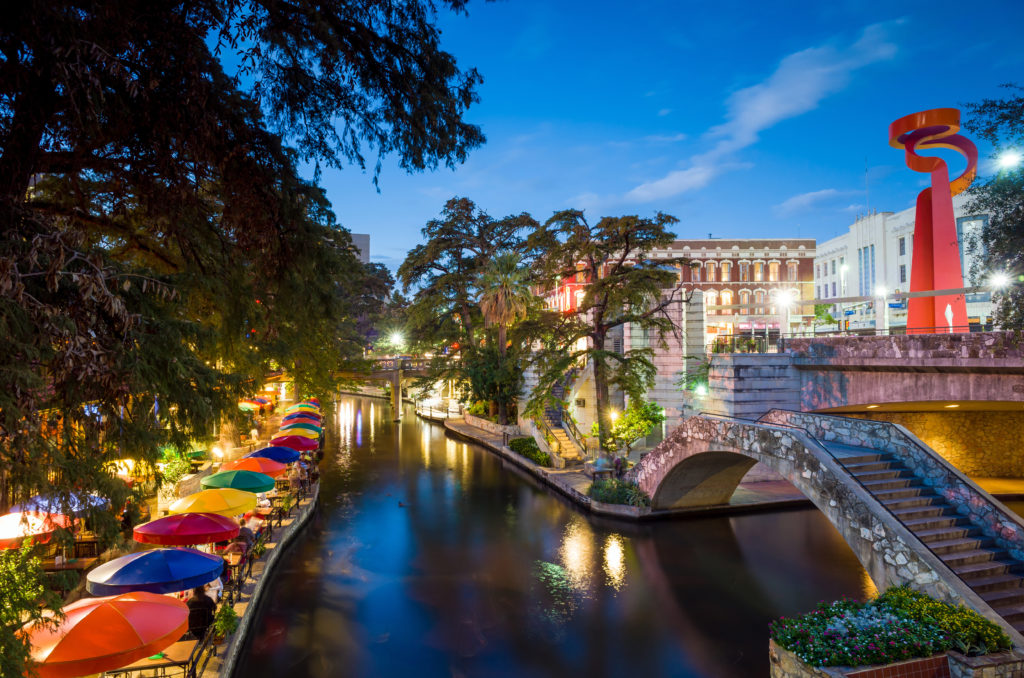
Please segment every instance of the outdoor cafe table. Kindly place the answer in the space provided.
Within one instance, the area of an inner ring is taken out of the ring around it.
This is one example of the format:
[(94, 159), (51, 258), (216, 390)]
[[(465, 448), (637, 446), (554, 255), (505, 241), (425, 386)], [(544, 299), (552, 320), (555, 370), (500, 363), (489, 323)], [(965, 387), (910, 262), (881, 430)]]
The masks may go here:
[(116, 670), (106, 672), (103, 676), (122, 676), (132, 674), (136, 672), (146, 672), (145, 675), (165, 675), (167, 669), (179, 668), (187, 664), (198, 641), (194, 640), (176, 642), (162, 652), (162, 657), (157, 655), (139, 660), (134, 663)]

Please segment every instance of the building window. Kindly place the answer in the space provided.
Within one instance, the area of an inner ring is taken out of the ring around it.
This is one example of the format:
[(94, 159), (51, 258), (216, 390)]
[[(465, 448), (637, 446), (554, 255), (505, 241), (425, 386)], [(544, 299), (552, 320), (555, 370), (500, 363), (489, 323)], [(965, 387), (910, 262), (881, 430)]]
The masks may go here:
[(722, 282), (729, 282), (731, 273), (731, 262), (727, 261), (723, 261), (720, 265), (720, 278)]
[(900, 257), (906, 255), (906, 238), (901, 236), (898, 240), (898, 249)]
[(787, 267), (787, 279), (792, 282), (798, 281), (799, 269), (799, 262), (788, 262)]
[(757, 308), (755, 310), (755, 314), (760, 315), (764, 315), (764, 309), (763, 305), (765, 301), (765, 293), (762, 289), (755, 292), (755, 303), (757, 304)]
[[(741, 290), (739, 294), (740, 304), (744, 306), (749, 305), (750, 301), (750, 292), (746, 290)], [(740, 314), (745, 315), (750, 315), (750, 309), (746, 308), (740, 309)]]
[(739, 262), (740, 280), (744, 282), (749, 281), (749, 262)]
[(831, 274), (834, 275), (836, 274), (836, 260), (832, 258), (831, 263)]
[(691, 282), (700, 282), (701, 278), (701, 266), (698, 264), (690, 267), (691, 271)]
[(815, 277), (817, 278), (821, 278), (821, 268), (820, 264), (816, 264), (815, 267)]
[(759, 282), (764, 280), (764, 262), (754, 262), (754, 269), (753, 273), (754, 277), (754, 280)]
[(837, 293), (836, 282), (834, 281), (831, 283), (832, 297), (836, 297)]
[(716, 263), (713, 261), (706, 261), (706, 279), (709, 283), (715, 281), (716, 277), (715, 275), (716, 271)]
[(907, 283), (906, 270), (906, 265), (899, 265), (899, 283)]
[(823, 298), (820, 293), (821, 288), (819, 287), (821, 286), (816, 286), (815, 291), (815, 298), (819, 299)]
[(873, 295), (876, 288), (875, 263), (875, 247), (872, 243), (870, 246), (870, 284), (869, 293)]
[[(727, 290), (723, 290), (721, 293), (721, 305), (733, 305), (733, 296), (731, 291)], [(723, 315), (733, 315), (733, 309), (723, 309), (722, 312)]]
[[(717, 304), (717, 292), (714, 290), (706, 290), (705, 293), (705, 302), (708, 307), (713, 306)], [(707, 315), (717, 315), (718, 311), (715, 309), (709, 308), (707, 311)]]
[(778, 262), (770, 262), (768, 266), (769, 281), (779, 281), (780, 263)]

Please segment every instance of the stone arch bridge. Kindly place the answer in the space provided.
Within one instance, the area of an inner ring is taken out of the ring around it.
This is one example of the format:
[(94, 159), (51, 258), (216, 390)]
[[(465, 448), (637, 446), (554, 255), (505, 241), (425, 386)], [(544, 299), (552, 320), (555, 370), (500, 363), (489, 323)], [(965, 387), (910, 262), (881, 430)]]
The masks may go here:
[(375, 381), (390, 383), (391, 387), (392, 410), (396, 422), (401, 418), (401, 395), (403, 382), (415, 378), (426, 376), (431, 361), (426, 359), (400, 358), (384, 358), (372, 361), (368, 370), (364, 371), (340, 372), (338, 376), (359, 380)]
[(879, 588), (905, 583), (950, 603), (963, 603), (1005, 627), (1018, 648), (1024, 645), (1024, 522), (901, 426), (884, 422), (773, 409), (755, 421), (700, 414), (689, 417), (629, 473), (651, 497), (654, 509), (726, 504), (744, 475), (759, 461), (777, 472), (807, 496), (833, 523)]

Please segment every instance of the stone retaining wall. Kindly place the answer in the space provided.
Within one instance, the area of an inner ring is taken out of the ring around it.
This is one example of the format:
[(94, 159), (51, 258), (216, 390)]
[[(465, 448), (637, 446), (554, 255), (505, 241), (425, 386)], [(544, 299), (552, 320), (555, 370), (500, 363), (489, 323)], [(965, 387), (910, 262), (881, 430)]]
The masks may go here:
[(463, 414), (466, 423), (468, 424), (495, 434), (500, 435), (507, 433), (511, 436), (518, 436), (522, 435), (519, 425), (509, 425), (503, 426), (482, 418), (472, 416), (467, 412)]

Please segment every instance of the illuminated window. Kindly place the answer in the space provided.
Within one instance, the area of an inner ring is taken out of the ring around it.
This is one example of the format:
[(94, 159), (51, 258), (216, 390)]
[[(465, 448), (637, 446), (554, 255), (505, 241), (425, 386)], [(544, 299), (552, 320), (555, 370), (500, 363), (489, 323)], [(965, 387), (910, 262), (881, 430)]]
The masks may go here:
[[(721, 293), (721, 305), (733, 305), (733, 295), (731, 291), (727, 290), (723, 290)], [(723, 315), (733, 315), (733, 309), (723, 309), (722, 312)]]
[(757, 304), (757, 308), (755, 310), (755, 314), (760, 315), (764, 314), (765, 310), (763, 305), (765, 301), (765, 293), (762, 289), (755, 292), (755, 303)]
[(780, 262), (770, 262), (768, 266), (769, 281), (779, 281), (780, 266)]
[(798, 262), (787, 262), (787, 280), (793, 282), (798, 281), (799, 271), (799, 266)]
[(754, 265), (753, 276), (754, 274), (754, 280), (759, 282), (764, 280), (764, 262), (755, 262)]
[(691, 282), (699, 282), (701, 279), (701, 269), (700, 264), (690, 267), (691, 271)]
[(749, 275), (749, 262), (739, 262), (740, 281), (744, 281), (745, 282), (750, 280)]
[[(714, 290), (707, 290), (704, 294), (706, 306), (712, 306), (717, 304), (717, 292)], [(707, 315), (717, 315), (717, 310), (708, 308)]]
[[(739, 294), (740, 304), (744, 306), (750, 304), (750, 292), (747, 290), (741, 290)], [(743, 308), (740, 310), (740, 314), (748, 315), (751, 313), (751, 309), (747, 308)]]
[(731, 262), (727, 261), (723, 261), (720, 265), (720, 277), (721, 281), (726, 282), (730, 281), (731, 271)]
[(709, 283), (715, 281), (716, 277), (715, 275), (716, 271), (716, 262), (712, 261), (708, 261), (706, 264), (706, 279)]

